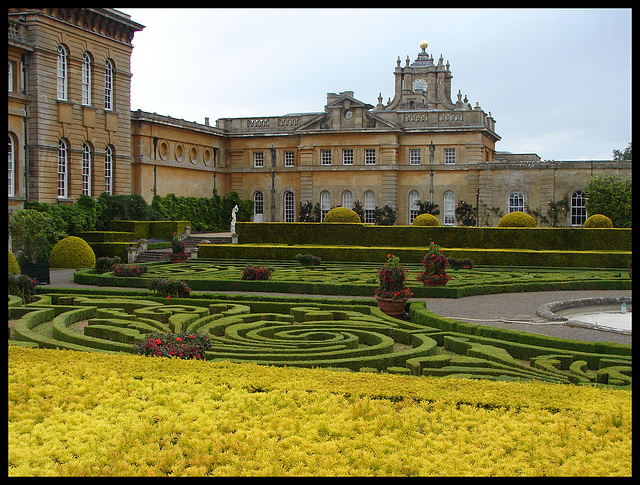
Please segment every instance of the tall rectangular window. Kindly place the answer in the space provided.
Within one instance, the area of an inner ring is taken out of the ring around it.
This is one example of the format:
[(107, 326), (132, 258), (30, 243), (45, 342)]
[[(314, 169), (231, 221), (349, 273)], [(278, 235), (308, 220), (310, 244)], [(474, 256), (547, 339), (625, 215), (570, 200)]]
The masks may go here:
[(287, 191), (284, 195), (284, 222), (294, 222), (295, 214), (295, 200), (293, 192)]
[(104, 106), (105, 110), (113, 110), (113, 66), (110, 60), (107, 59), (105, 62), (105, 69), (104, 92), (104, 100), (105, 104)]
[(8, 138), (8, 196), (10, 197), (14, 196), (15, 191), (14, 176), (15, 165), (14, 162), (14, 145), (13, 140), (10, 135)]
[(444, 212), (443, 219), (444, 225), (448, 225), (452, 226), (455, 225), (455, 196), (454, 192), (450, 191), (446, 191), (444, 194)]
[(444, 164), (446, 164), (451, 165), (456, 163), (456, 155), (455, 148), (445, 148), (444, 151)]
[(91, 165), (92, 167), (91, 159), (92, 155), (89, 147), (86, 143), (83, 145), (82, 162), (82, 194), (91, 196)]
[(353, 160), (354, 158), (353, 153), (353, 149), (343, 149), (343, 165), (353, 165)]
[(419, 149), (410, 149), (409, 159), (410, 163), (410, 165), (420, 165), (421, 161), (421, 150)]
[(321, 150), (321, 165), (331, 165), (331, 150)]
[(583, 191), (577, 191), (572, 194), (571, 199), (571, 226), (582, 226), (587, 219), (586, 202), (586, 197)]
[(68, 155), (67, 146), (64, 140), (60, 140), (58, 147), (57, 181), (57, 198), (67, 198), (68, 192), (67, 174), (68, 162)]
[(285, 151), (284, 154), (284, 166), (287, 167), (293, 167), (295, 164), (295, 153), (292, 151)]
[(67, 101), (67, 77), (68, 73), (67, 68), (67, 52), (63, 45), (59, 45), (57, 49), (57, 100)]
[(263, 152), (255, 152), (253, 153), (254, 157), (254, 167), (263, 167), (264, 165), (264, 156)]
[(104, 191), (113, 196), (113, 153), (111, 147), (107, 146), (105, 151), (104, 174)]
[(88, 53), (84, 52), (82, 59), (81, 81), (82, 89), (82, 105), (89, 106), (91, 105), (91, 59)]
[(365, 165), (374, 165), (376, 162), (376, 154), (375, 149), (365, 149)]

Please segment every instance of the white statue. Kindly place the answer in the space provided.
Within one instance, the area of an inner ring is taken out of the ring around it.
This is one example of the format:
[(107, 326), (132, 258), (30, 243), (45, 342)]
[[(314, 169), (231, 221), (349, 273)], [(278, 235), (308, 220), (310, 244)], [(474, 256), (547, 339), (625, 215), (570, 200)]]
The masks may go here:
[(238, 211), (239, 210), (237, 205), (236, 204), (232, 210), (232, 214), (230, 230), (231, 233), (234, 234), (236, 233), (235, 229), (236, 221), (236, 215)]

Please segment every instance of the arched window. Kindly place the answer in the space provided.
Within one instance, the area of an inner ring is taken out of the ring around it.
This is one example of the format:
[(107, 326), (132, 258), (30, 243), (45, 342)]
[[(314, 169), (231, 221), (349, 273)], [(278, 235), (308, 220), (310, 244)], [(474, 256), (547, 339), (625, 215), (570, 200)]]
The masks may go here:
[(364, 194), (364, 223), (368, 223), (373, 224), (375, 223), (375, 206), (376, 208), (375, 199), (375, 195), (373, 191), (367, 190)]
[(411, 191), (409, 194), (409, 223), (410, 225), (417, 216), (418, 216), (419, 212), (419, 204), (418, 206), (419, 198), (419, 193), (416, 191)]
[(105, 62), (105, 69), (104, 92), (105, 110), (114, 110), (113, 101), (113, 90), (114, 88), (113, 83), (114, 79), (113, 68), (113, 64), (108, 58)]
[(113, 151), (111, 147), (107, 146), (105, 150), (104, 175), (104, 191), (113, 196), (113, 173), (114, 169), (113, 162)]
[(286, 191), (284, 194), (284, 222), (294, 222), (295, 214), (295, 204), (294, 206), (295, 200), (294, 195), (292, 191)]
[(89, 144), (85, 143), (84, 142), (82, 150), (82, 194), (86, 195), (91, 196), (92, 180), (92, 152)]
[(353, 209), (354, 205), (353, 200), (353, 193), (349, 190), (345, 190), (342, 194), (342, 207), (344, 207), (349, 209)]
[(328, 212), (331, 208), (331, 201), (330, 192), (325, 190), (321, 192), (320, 197), (321, 218), (321, 222), (324, 221), (324, 218)]
[(256, 191), (253, 196), (254, 208), (254, 215), (253, 222), (263, 222), (264, 208), (264, 194), (260, 191)]
[(524, 212), (524, 195), (520, 192), (514, 191), (509, 194), (508, 209), (509, 213), (517, 211)]
[(443, 219), (444, 225), (448, 225), (451, 226), (455, 225), (455, 195), (453, 191), (445, 191), (444, 196), (443, 204), (444, 210)]
[(582, 226), (587, 218), (586, 203), (586, 199), (585, 195), (583, 191), (574, 191), (571, 197), (571, 226)]
[(67, 198), (68, 194), (68, 151), (66, 142), (63, 140), (59, 140), (58, 149), (57, 178), (57, 198)]
[(8, 139), (8, 196), (12, 198), (15, 194), (15, 147), (13, 139), (9, 134)]
[(89, 106), (91, 105), (91, 88), (92, 84), (91, 67), (91, 58), (89, 54), (85, 52), (82, 57), (81, 81), (82, 91), (82, 105)]
[(57, 100), (67, 101), (67, 84), (68, 68), (67, 51), (65, 47), (60, 44), (57, 48)]

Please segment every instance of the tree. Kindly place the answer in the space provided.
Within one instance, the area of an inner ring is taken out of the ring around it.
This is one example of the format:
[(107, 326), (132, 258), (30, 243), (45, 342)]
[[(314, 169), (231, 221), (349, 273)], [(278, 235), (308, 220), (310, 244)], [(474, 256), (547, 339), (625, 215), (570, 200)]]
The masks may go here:
[(23, 253), (23, 257), (33, 263), (37, 262), (41, 255), (47, 258), (53, 244), (57, 241), (60, 235), (56, 230), (54, 221), (51, 215), (46, 212), (41, 212), (34, 209), (19, 210), (11, 216), (8, 222), (8, 231), (11, 235), (13, 244)]
[(584, 190), (587, 198), (586, 208), (589, 215), (601, 214), (610, 218), (615, 227), (631, 227), (632, 223), (632, 177), (624, 178), (618, 175), (603, 175), (590, 179)]
[(628, 147), (622, 151), (618, 150), (613, 150), (613, 161), (632, 161), (632, 143), (629, 143)]

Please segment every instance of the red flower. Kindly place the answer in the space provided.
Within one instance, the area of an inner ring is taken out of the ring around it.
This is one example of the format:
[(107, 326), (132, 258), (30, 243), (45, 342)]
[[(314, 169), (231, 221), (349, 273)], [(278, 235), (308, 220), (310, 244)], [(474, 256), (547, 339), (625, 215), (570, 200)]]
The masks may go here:
[(177, 337), (176, 341), (177, 340), (179, 342), (183, 341), (182, 340), (182, 338), (181, 337)]
[(160, 345), (162, 342), (160, 339), (156, 339), (156, 344)]

